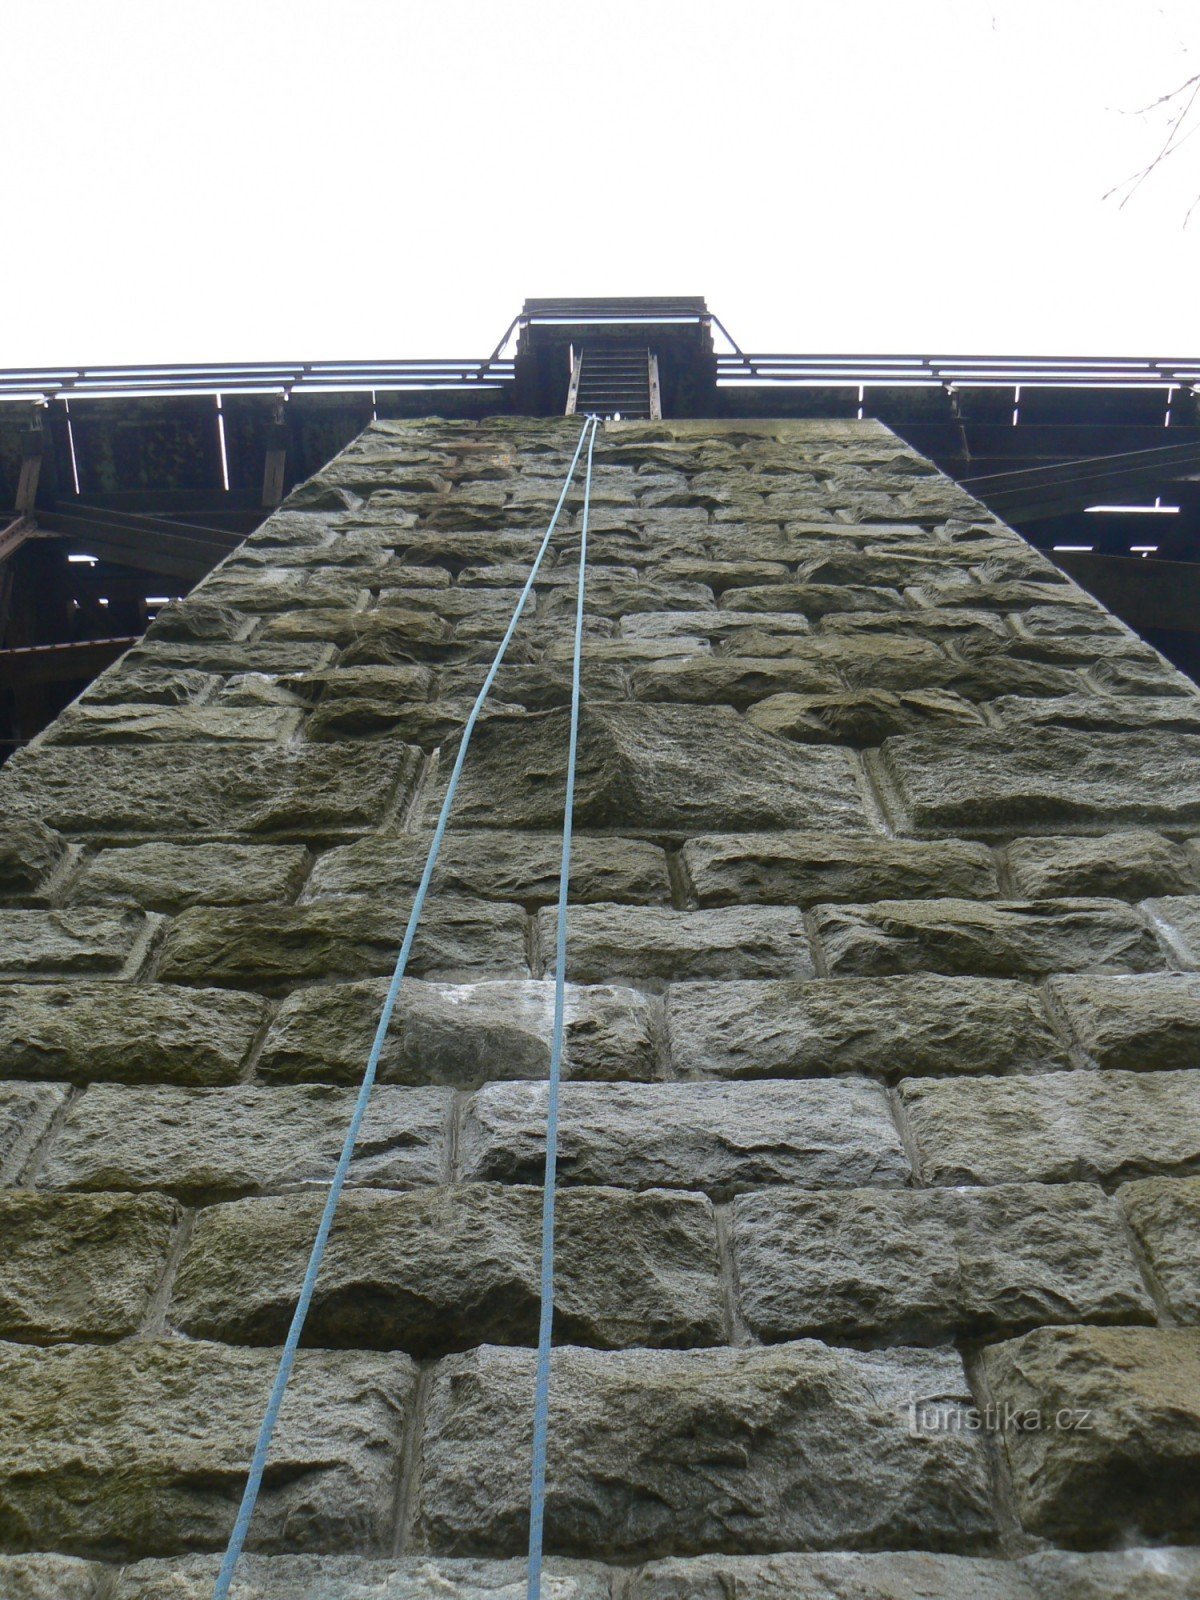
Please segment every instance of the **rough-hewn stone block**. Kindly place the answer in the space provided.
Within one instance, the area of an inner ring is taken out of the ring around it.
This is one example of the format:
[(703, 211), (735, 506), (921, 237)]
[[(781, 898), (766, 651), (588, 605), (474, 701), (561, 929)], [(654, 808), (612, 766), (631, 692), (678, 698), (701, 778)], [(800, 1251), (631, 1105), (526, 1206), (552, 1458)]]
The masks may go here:
[[(280, 988), (306, 981), (357, 977), (392, 972), (407, 926), (410, 905), (358, 897), (338, 897), (292, 906), (188, 909), (168, 929), (159, 967), (160, 977), (175, 982)], [(408, 966), (415, 976), (523, 976), (528, 972), (524, 912), (516, 907), (455, 895), (432, 900), (421, 918)]]
[[(331, 1600), (521, 1600), (526, 1593), (527, 1563), (523, 1558), (504, 1561), (422, 1555), (382, 1559), (359, 1556), (255, 1556), (243, 1556), (232, 1593), (239, 1600)], [(210, 1600), (220, 1562), (218, 1558), (193, 1556), (169, 1560), (147, 1560), (125, 1567), (109, 1600)], [(597, 1565), (550, 1557), (543, 1563), (541, 1592), (546, 1600), (612, 1600), (612, 1574)], [(21, 1591), (12, 1600), (78, 1600), (73, 1590), (63, 1595), (38, 1590), (27, 1596)], [(1155, 1595), (1152, 1600), (1175, 1600), (1175, 1590)], [(1092, 1600), (1092, 1596), (1071, 1595), (1068, 1600)]]
[(1099, 735), (1070, 728), (1024, 728), (1018, 738), (986, 731), (963, 730), (951, 740), (929, 732), (888, 740), (882, 752), (901, 807), (911, 826), (921, 833), (963, 830), (1009, 833), (1082, 824), (1140, 824), (1176, 826), (1200, 819), (1200, 738), (1156, 728), (1152, 733), (1115, 732)]
[(895, 693), (886, 690), (865, 688), (832, 693), (771, 695), (748, 708), (747, 719), (764, 731), (802, 743), (874, 746), (892, 736), (935, 728), (950, 730), (984, 723), (980, 712), (963, 697), (935, 689)]
[(240, 905), (293, 900), (303, 883), (309, 859), (302, 845), (177, 844), (157, 843), (100, 851), (72, 886), (70, 899), (91, 904), (132, 904), (153, 911), (177, 912), (194, 905)]
[(1101, 1067), (1134, 1070), (1200, 1067), (1200, 976), (1185, 974), (1148, 974), (1106, 978), (1062, 976), (1051, 980), (1051, 990), (1079, 1042)]
[[(1047, 1549), (1018, 1559), (961, 1556), (913, 1551), (674, 1558), (647, 1564), (635, 1574), (626, 1600), (1194, 1600), (1200, 1592), (1200, 1552), (1159, 1547), (1088, 1554)], [(310, 1591), (297, 1592), (293, 1600), (310, 1600)], [(128, 1600), (151, 1600), (139, 1590)], [(179, 1600), (193, 1600), (189, 1590)], [(263, 1600), (276, 1600), (270, 1590)], [(208, 1600), (197, 1592), (195, 1600)]]
[(1148, 830), (1112, 831), (1100, 837), (1018, 839), (1008, 846), (1006, 854), (1018, 893), (1032, 899), (1054, 896), (1105, 896), (1136, 901), (1149, 896), (1183, 894), (1200, 888), (1200, 873), (1194, 860), (1179, 846)]
[(1151, 1178), (1124, 1185), (1118, 1195), (1131, 1224), (1140, 1241), (1173, 1315), (1186, 1324), (1200, 1323), (1200, 1258), (1196, 1249), (1200, 1234), (1200, 1179)]
[[(619, 978), (664, 979), (811, 976), (814, 972), (807, 934), (800, 911), (782, 907), (730, 907), (708, 911), (680, 911), (647, 907), (575, 906), (568, 913), (567, 973), (578, 982), (604, 982)], [(548, 973), (554, 972), (556, 911), (546, 907), (537, 914), (537, 945)]]
[(1141, 972), (1165, 967), (1165, 957), (1149, 927), (1136, 910), (1112, 899), (979, 903), (958, 899), (919, 901), (883, 901), (873, 905), (822, 907), (816, 911), (817, 928), (832, 975), (880, 975), (930, 970), (950, 974), (1037, 976), (1060, 971)]
[[(0, 1344), (0, 1371), (10, 1423), (0, 1441), (0, 1536), (8, 1546), (51, 1546), (72, 1554), (139, 1555), (222, 1548), (231, 1526), (277, 1362), (276, 1353), (173, 1340), (102, 1347), (65, 1346), (47, 1350)], [(404, 1355), (315, 1351), (300, 1352), (274, 1437), (271, 1462), (249, 1538), (253, 1548), (383, 1551), (390, 1536), (400, 1440), (414, 1385), (414, 1366)]]
[(0, 976), (12, 978), (40, 975), (49, 977), (75, 974), (116, 973), (137, 960), (151, 932), (145, 918), (137, 912), (86, 907), (61, 910), (0, 910)]
[(0, 1593), (8, 1600), (99, 1600), (102, 1583), (107, 1581), (108, 1569), (100, 1565), (70, 1557), (54, 1555), (36, 1555), (12, 1556), (0, 1555)]
[(1070, 1072), (1047, 1075), (965, 1080), (907, 1080), (900, 1091), (918, 1146), (920, 1171), (925, 1182), (939, 1184), (1086, 1180), (1099, 1182), (1194, 1170), (1200, 1163), (1200, 1072)]
[[(747, 1551), (811, 1547), (905, 1544), (968, 1549), (990, 1543), (994, 1526), (979, 1435), (909, 1435), (908, 1403), (925, 1395), (970, 1399), (959, 1360), (951, 1353), (914, 1350), (855, 1352), (804, 1342), (765, 1349), (674, 1352), (558, 1350), (553, 1361), (546, 1531), (549, 1550), (629, 1559), (718, 1548)], [(526, 1537), (533, 1352), (489, 1348), (445, 1359), (435, 1374), (425, 1423), (419, 1528), (433, 1550), (516, 1553)]]
[(1003, 1334), (1050, 1322), (1152, 1322), (1155, 1310), (1138, 1273), (1115, 1203), (1093, 1186), (1077, 1184), (1060, 1186), (1008, 1185), (982, 1190), (897, 1191), (876, 1189), (832, 1192), (780, 1191), (740, 1197), (733, 1206), (732, 1240), (741, 1311), (753, 1333), (768, 1341), (810, 1334), (833, 1340), (865, 1338), (886, 1342), (935, 1343), (953, 1337)]
[[(351, 1117), (355, 1096), (350, 1090), (322, 1086), (212, 1089), (140, 1088), (106, 1085), (92, 1087), (74, 1104), (38, 1179), (48, 1189), (163, 1191), (198, 1200), (245, 1195), (329, 1182)], [(399, 1188), (440, 1181), (442, 1174), (450, 1090), (388, 1088), (375, 1091), (350, 1171), (351, 1184)]]
[[(339, 1210), (306, 1328), (306, 1340), (315, 1345), (406, 1349), (416, 1355), (436, 1355), (482, 1343), (535, 1344), (539, 1307), (542, 1194), (536, 1188), (460, 1185), (407, 1194), (347, 1193)], [(603, 1347), (721, 1344), (725, 1331), (715, 1223), (710, 1202), (701, 1195), (574, 1188), (561, 1196), (556, 1225), (555, 1326), (558, 1340)], [(316, 1196), (242, 1201), (201, 1211), (182, 1263), (169, 1313), (172, 1323), (193, 1336), (254, 1344), (283, 1342), (324, 1202)]]
[(1123, 731), (1128, 732), (1166, 731), (1195, 734), (1200, 733), (1200, 699), (1174, 696), (1157, 698), (1146, 696), (1121, 699), (1095, 694), (1078, 694), (1066, 697), (1031, 698), (1003, 697), (992, 702), (990, 709), (1008, 728), (1010, 736), (1030, 727), (1048, 730), (1058, 728), (1087, 732)]
[(85, 701), (70, 706), (46, 731), (44, 745), (139, 744), (174, 745), (205, 741), (241, 744), (278, 743), (291, 737), (300, 725), (301, 711), (277, 706), (235, 707), (224, 705), (187, 705), (179, 707), (127, 704), (90, 704)]
[(179, 1209), (162, 1196), (55, 1196), (20, 1191), (0, 1193), (0, 1234), (5, 1242), (0, 1258), (0, 1338), (46, 1343), (113, 1339), (136, 1333), (165, 1265)]
[(255, 835), (319, 835), (344, 829), (378, 826), (388, 815), (397, 795), (409, 793), (420, 764), (420, 753), (401, 744), (345, 744), (235, 749), (215, 744), (154, 749), (141, 747), (89, 749), (45, 748), (18, 753), (6, 767), (0, 793), (0, 806), (6, 816), (37, 817), (70, 832), (110, 835), (165, 834), (171, 836), (240, 832)]
[(984, 1351), (984, 1366), (995, 1401), (1026, 1419), (1001, 1430), (1014, 1481), (1018, 1513), (1026, 1529), (1060, 1543), (1083, 1547), (1124, 1540), (1134, 1528), (1141, 1539), (1194, 1540), (1200, 1527), (1200, 1329), (1053, 1328), (1039, 1330)]
[(52, 1118), (66, 1098), (66, 1091), (55, 1086), (38, 1086), (21, 1083), (0, 1083), (0, 1181), (11, 1181), (20, 1170), (32, 1147), (46, 1130)]
[(1167, 924), (1174, 943), (1182, 950), (1187, 964), (1200, 966), (1200, 896), (1180, 895), (1154, 899), (1147, 902), (1147, 910), (1157, 919)]
[(995, 867), (986, 846), (955, 841), (927, 843), (876, 838), (842, 838), (836, 835), (786, 833), (767, 835), (710, 835), (685, 841), (681, 859), (691, 887), (701, 906), (764, 904), (812, 905), (816, 903), (955, 895), (980, 899), (999, 893)]
[[(554, 833), (483, 832), (445, 835), (430, 893), (457, 893), (530, 904), (551, 903), (557, 900), (561, 859), (561, 839)], [(664, 850), (644, 840), (576, 836), (573, 842), (570, 876), (570, 903), (670, 904), (671, 892)], [(420, 879), (429, 847), (428, 837), (408, 835), (373, 835), (324, 854), (316, 863), (306, 891), (308, 898), (353, 894), (412, 896)]]
[[(579, 828), (615, 828), (644, 833), (731, 828), (819, 827), (855, 833), (867, 830), (866, 815), (851, 762), (842, 751), (794, 750), (750, 725), (727, 707), (585, 705), (582, 713), (574, 817)], [(560, 829), (565, 780), (567, 729), (565, 713), (555, 711), (518, 722), (498, 716), (478, 729), (456, 802), (458, 826)]]
[(191, 990), (164, 985), (87, 982), (67, 984), (0, 985), (0, 1073), (21, 1077), (214, 1084), (235, 1082), (255, 1035), (265, 1018), (266, 1004), (260, 997), (213, 990)]
[(36, 819), (6, 821), (0, 831), (0, 896), (28, 896), (51, 875), (62, 860), (66, 849), (65, 841), (55, 832)]
[(672, 986), (667, 1001), (672, 1062), (682, 1075), (744, 1078), (821, 1075), (848, 1072), (933, 1075), (1024, 1071), (1069, 1064), (1065, 1046), (1047, 1020), (1034, 991), (1026, 985), (990, 979), (947, 978), (931, 975), (867, 980), (817, 980), (810, 982), (690, 983)]
[[(420, 1084), (434, 1082), (469, 1088), (491, 1080), (544, 1078), (548, 1074), (553, 1017), (553, 985), (548, 981), (494, 982), (448, 985), (404, 980), (380, 1058), (379, 1073), (382, 1082)], [(371, 1047), (387, 988), (386, 979), (353, 984), (312, 986), (287, 997), (270, 1031), (258, 1063), (259, 1074), (271, 1080), (358, 1082)], [(631, 987), (566, 985), (564, 1077), (609, 1080), (646, 1080), (661, 1075), (661, 1002)]]
[[(910, 1167), (880, 1088), (859, 1078), (833, 1082), (763, 1082), (752, 1084), (567, 1084), (563, 1089), (560, 1112), (558, 1170), (562, 1183), (697, 1189), (720, 1193), (779, 1183), (818, 1186), (895, 1185), (907, 1182)], [(459, 1144), (460, 1173), (467, 1179), (540, 1183), (544, 1168), (547, 1089), (541, 1084), (498, 1084), (475, 1093), (468, 1105)]]

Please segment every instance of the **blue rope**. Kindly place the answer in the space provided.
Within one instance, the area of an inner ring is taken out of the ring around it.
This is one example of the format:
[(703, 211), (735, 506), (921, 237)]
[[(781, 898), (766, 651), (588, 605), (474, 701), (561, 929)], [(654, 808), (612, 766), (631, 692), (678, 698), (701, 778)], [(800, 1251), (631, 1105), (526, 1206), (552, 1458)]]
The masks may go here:
[(477, 720), (523, 612), (559, 518), (589, 429), (596, 431), (594, 419), (588, 418), (580, 435), (559, 499), (505, 634), (467, 720), (372, 1045), (352, 1117), (330, 1187), (255, 1448), (241, 1503), (213, 1592), (213, 1600), (226, 1600), (253, 1516), (276, 1423), (293, 1366), (328, 1239), (377, 1074), (378, 1065), (438, 856), (470, 740)]
[(545, 1172), (543, 1195), (540, 1312), (536, 1371), (527, 1600), (540, 1600), (541, 1588), (549, 1409), (550, 1365), (554, 1299), (554, 1243), (560, 1071), (564, 1039), (567, 915), (581, 688), (581, 662), (592, 460), (598, 418), (590, 434), (585, 475), (573, 655), (569, 743), (557, 915), (554, 1013), (548, 1091)]

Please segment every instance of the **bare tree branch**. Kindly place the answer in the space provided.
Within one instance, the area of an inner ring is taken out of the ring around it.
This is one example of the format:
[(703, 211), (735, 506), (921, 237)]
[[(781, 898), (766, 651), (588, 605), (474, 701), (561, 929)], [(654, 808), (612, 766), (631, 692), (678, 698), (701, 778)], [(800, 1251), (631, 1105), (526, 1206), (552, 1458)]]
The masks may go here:
[[(1189, 78), (1177, 87), (1134, 114), (1143, 115), (1185, 97), (1179, 110), (1169, 118), (1165, 136), (1158, 152), (1145, 166), (1106, 192), (1102, 197), (1105, 201), (1124, 190), (1117, 209), (1123, 209), (1149, 176), (1170, 156), (1176, 153), (1200, 128), (1200, 119), (1181, 138), (1180, 134), (1190, 114), (1200, 99), (1200, 72)], [(1189, 208), (1184, 220), (1185, 228), (1200, 199), (1200, 194)]]

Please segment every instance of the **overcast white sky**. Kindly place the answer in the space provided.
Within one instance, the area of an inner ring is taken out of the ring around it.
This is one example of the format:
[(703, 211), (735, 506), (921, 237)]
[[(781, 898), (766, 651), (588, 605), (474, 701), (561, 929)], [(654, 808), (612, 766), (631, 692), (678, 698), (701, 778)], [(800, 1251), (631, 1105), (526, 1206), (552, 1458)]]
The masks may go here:
[(0, 364), (483, 355), (528, 294), (702, 293), (745, 348), (804, 352), (1200, 355), (1200, 210), (1181, 226), (1200, 185), (1200, 134), (1157, 172), (1122, 212), (1102, 193), (1152, 156), (1166, 124), (1129, 114), (1200, 70), (1200, 3), (1185, 0), (419, 0), (5, 0), (3, 22), (8, 169)]

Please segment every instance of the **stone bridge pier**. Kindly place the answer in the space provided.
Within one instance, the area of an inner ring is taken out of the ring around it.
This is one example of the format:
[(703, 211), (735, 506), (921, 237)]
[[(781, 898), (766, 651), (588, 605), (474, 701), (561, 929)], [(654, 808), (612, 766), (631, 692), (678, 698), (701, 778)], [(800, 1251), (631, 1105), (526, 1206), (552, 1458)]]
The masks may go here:
[[(883, 425), (868, 421), (609, 423), (596, 441), (571, 909), (544, 1592), (555, 1600), (1191, 1600), (1200, 1595), (1200, 701), (1194, 685)], [(207, 1600), (460, 733), (555, 502), (579, 432), (575, 419), (376, 423), (304, 486), (0, 773), (0, 1591), (1, 1600)], [(236, 1594), (240, 1600), (520, 1600), (524, 1587), (554, 934), (581, 491), (579, 486), (480, 723), (283, 1412)]]

